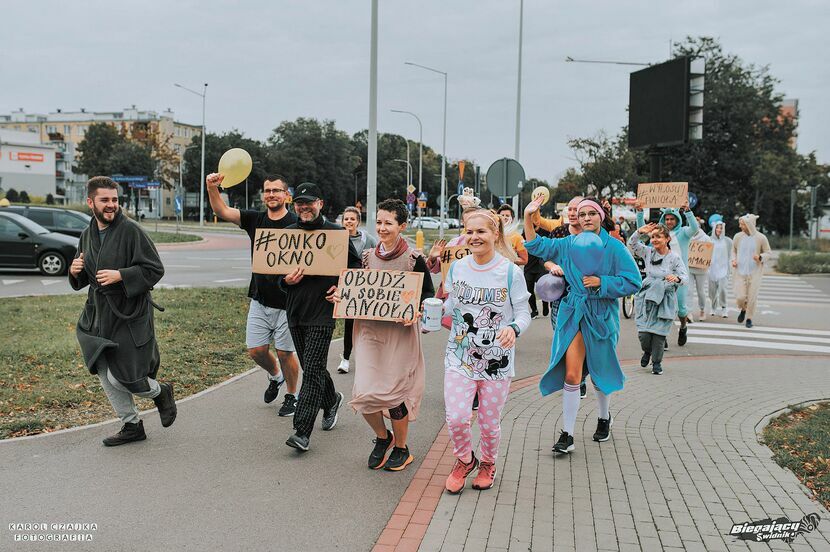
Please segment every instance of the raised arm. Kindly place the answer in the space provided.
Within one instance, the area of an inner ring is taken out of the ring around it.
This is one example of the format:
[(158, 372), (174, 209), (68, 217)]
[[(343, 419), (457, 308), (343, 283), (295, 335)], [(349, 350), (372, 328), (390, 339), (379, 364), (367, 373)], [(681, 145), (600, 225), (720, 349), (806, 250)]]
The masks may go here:
[(240, 210), (226, 205), (222, 198), (218, 189), (224, 179), (223, 175), (216, 173), (211, 173), (206, 179), (209, 201), (212, 209), (218, 216), (224, 220), (239, 226), (241, 221), (241, 217)]

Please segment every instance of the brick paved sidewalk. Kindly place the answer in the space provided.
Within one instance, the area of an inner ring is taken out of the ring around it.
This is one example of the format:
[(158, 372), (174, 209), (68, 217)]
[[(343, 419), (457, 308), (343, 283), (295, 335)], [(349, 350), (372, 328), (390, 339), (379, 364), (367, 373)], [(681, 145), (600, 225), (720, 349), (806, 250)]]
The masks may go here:
[[(830, 513), (811, 499), (795, 477), (772, 461), (770, 452), (756, 437), (770, 415), (794, 403), (830, 398), (830, 378), (826, 357), (733, 356), (671, 359), (663, 376), (654, 376), (637, 365), (624, 366), (629, 378), (625, 390), (612, 396), (611, 411), (614, 418), (611, 441), (597, 444), (590, 439), (596, 425), (596, 401), (591, 387), (580, 409), (575, 435), (577, 450), (570, 455), (554, 457), (550, 450), (561, 426), (561, 393), (541, 398), (533, 378), (515, 382), (503, 416), (502, 441), (496, 484), (490, 491), (474, 491), (470, 485), (458, 497), (440, 492), (452, 461), (451, 446), (443, 429), (376, 545), (375, 550), (473, 551), (620, 550), (830, 550)], [(816, 531), (798, 537), (790, 546), (779, 540), (769, 544), (741, 541), (727, 536), (732, 524), (784, 516), (796, 521), (814, 511), (823, 519)]]

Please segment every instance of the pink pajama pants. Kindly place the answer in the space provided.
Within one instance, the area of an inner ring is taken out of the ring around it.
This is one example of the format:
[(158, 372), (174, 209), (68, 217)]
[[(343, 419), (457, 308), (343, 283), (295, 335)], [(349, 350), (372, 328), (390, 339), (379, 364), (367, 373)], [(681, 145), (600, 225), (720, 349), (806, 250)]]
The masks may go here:
[(472, 449), (471, 419), (473, 414), (472, 407), (474, 395), (478, 390), (479, 399), (478, 422), (481, 436), (480, 445), (481, 455), (480, 460), (488, 462), (496, 462), (500, 440), (500, 416), (508, 396), (510, 384), (510, 378), (498, 381), (486, 381), (470, 379), (452, 370), (446, 370), (444, 388), (446, 419), (450, 438), (453, 443), (454, 455), (465, 462), (469, 462)]

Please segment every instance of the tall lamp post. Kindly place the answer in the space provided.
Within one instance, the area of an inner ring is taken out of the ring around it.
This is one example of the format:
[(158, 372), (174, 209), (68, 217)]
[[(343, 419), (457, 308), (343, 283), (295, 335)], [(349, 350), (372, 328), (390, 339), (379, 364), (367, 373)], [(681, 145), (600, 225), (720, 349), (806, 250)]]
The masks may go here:
[(200, 193), (199, 216), (199, 223), (200, 227), (204, 227), (204, 199), (205, 177), (205, 114), (206, 92), (208, 83), (204, 83), (202, 92), (201, 93), (174, 82), (175, 86), (198, 96), (202, 97), (201, 155)]
[(407, 185), (405, 186), (404, 195), (405, 197), (407, 192), (406, 187), (411, 183), (411, 179), (410, 175), (413, 173), (413, 169), (409, 159), (403, 160), (405, 159), (393, 159), (393, 161), (398, 162), (406, 163), (407, 167), (407, 175), (406, 179)]
[[(515, 128), (515, 154), (514, 158), (519, 162), (520, 154), (520, 138), (521, 116), (521, 93), (522, 71), (522, 57), (523, 35), (523, 0), (520, 0), (519, 27), (518, 54), (517, 91), (516, 115)], [(521, 192), (513, 197), (513, 208), (515, 213), (519, 214), (519, 199)]]
[(404, 64), (424, 69), (436, 73), (441, 74), (444, 78), (444, 97), (443, 120), (442, 162), (441, 171), (440, 223), (439, 237), (443, 239), (444, 231), (444, 222), (446, 215), (445, 211), (446, 181), (446, 134), (447, 112), (447, 72), (442, 71), (429, 67), (408, 61)]
[[(419, 124), (419, 173), (418, 196), (420, 197), (422, 190), (422, 180), (423, 158), (423, 132), (421, 120), (417, 115), (411, 112), (402, 110), (392, 109), (391, 111), (395, 113), (404, 113), (413, 116)], [(419, 218), (421, 215), (421, 208), (418, 206), (417, 213)]]

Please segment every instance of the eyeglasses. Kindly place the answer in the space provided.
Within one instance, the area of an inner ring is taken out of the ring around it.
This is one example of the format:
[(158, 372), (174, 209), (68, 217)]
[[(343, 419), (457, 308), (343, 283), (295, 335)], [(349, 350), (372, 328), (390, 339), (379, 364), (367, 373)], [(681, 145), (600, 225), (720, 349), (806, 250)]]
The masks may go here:
[(265, 189), (267, 190), (263, 190), (263, 195), (267, 196), (268, 195), (276, 195), (287, 192), (287, 190), (283, 189)]
[(582, 212), (578, 213), (578, 218), (582, 218), (586, 219), (595, 217), (599, 216), (599, 213), (594, 210), (590, 211)]

